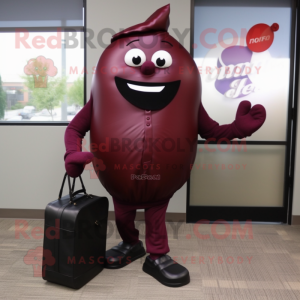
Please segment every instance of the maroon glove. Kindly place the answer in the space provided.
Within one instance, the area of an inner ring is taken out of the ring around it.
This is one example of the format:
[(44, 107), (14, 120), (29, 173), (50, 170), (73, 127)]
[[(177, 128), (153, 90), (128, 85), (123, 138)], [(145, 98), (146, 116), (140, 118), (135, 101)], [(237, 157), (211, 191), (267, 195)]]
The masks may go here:
[(74, 178), (80, 176), (83, 172), (85, 165), (90, 163), (93, 159), (93, 154), (89, 152), (73, 152), (75, 153), (71, 153), (66, 157), (65, 162), (65, 168), (69, 176)]
[(81, 143), (86, 133), (86, 132), (90, 130), (90, 123), (92, 111), (92, 98), (88, 102), (74, 118), (70, 123), (67, 128), (65, 134), (65, 140), (66, 152), (64, 157), (65, 161), (65, 165), (66, 171), (68, 175), (74, 178), (82, 174), (83, 171), (86, 164), (90, 163), (93, 159), (93, 154), (89, 152), (81, 152), (82, 150)]
[(261, 105), (256, 105), (251, 108), (251, 103), (248, 101), (242, 101), (239, 105), (236, 116), (236, 119), (233, 123), (225, 125), (220, 125), (215, 121), (210, 118), (201, 103), (199, 110), (198, 119), (198, 131), (201, 137), (206, 139), (213, 138), (217, 139), (226, 138), (230, 140), (237, 138), (242, 138), (250, 136), (262, 126), (266, 118), (266, 113), (265, 108)]
[(236, 115), (236, 118), (232, 125), (236, 127), (236, 128), (239, 133), (239, 138), (250, 136), (255, 132), (262, 126), (265, 121), (266, 117), (266, 112), (265, 108), (261, 105), (260, 104), (254, 105), (251, 109), (251, 103), (248, 101), (242, 101), (239, 105)]

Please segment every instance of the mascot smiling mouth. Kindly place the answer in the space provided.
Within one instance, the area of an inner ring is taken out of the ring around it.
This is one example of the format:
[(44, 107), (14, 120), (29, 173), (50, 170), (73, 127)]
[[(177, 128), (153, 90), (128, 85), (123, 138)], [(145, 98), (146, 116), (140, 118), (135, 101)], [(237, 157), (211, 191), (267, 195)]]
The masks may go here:
[(119, 77), (115, 77), (115, 82), (118, 89), (122, 96), (129, 102), (133, 105), (141, 109), (146, 110), (158, 110), (162, 109), (168, 105), (172, 101), (176, 95), (180, 86), (180, 80), (171, 82), (159, 83), (150, 83), (134, 81), (123, 79)]

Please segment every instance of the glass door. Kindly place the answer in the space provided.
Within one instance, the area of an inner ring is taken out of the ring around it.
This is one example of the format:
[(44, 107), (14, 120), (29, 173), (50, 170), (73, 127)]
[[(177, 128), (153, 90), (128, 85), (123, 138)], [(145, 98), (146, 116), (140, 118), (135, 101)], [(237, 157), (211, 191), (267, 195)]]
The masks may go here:
[(234, 121), (237, 108), (241, 101), (249, 100), (252, 105), (261, 104), (266, 108), (267, 116), (265, 124), (255, 133), (245, 140), (208, 142), (199, 137), (197, 154), (187, 189), (187, 222), (196, 222), (202, 219), (211, 221), (222, 220), (231, 221), (235, 220), (244, 221), (287, 222), (289, 199), (291, 150), (294, 146), (291, 138), (292, 134), (294, 77), (295, 33), (296, 8), (295, 1), (279, 0), (242, 1), (196, 0), (192, 4), (192, 33), (191, 52), (201, 74), (202, 86), (202, 103), (209, 115), (220, 124), (227, 124)]

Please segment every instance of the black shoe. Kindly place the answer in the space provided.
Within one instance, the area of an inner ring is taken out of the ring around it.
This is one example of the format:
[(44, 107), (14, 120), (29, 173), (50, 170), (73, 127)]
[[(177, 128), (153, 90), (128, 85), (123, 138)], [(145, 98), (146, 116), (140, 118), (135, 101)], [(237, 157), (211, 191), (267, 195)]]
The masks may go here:
[(129, 264), (139, 258), (144, 256), (146, 253), (145, 249), (144, 249), (142, 241), (141, 241), (133, 246), (129, 244), (122, 241), (116, 246), (106, 251), (104, 268), (111, 269), (118, 269), (123, 267)]
[(190, 281), (189, 271), (181, 265), (175, 262), (169, 255), (164, 255), (156, 260), (152, 260), (148, 255), (143, 265), (143, 271), (152, 276), (161, 283), (166, 286), (171, 287), (180, 287), (185, 285), (189, 283)]

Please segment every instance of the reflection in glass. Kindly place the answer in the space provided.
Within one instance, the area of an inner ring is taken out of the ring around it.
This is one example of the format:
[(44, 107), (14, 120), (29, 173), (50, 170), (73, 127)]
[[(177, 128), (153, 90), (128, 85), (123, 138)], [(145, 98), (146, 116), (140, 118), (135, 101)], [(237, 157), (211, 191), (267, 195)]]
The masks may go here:
[(0, 84), (0, 92), (2, 101), (0, 107), (0, 121), (37, 121), (41, 122), (58, 121), (70, 121), (84, 105), (84, 74), (86, 71), (84, 68), (84, 50), (82, 46), (82, 32), (76, 32), (73, 45), (68, 39), (66, 47), (65, 46), (64, 34), (59, 31), (55, 32), (24, 32), (18, 33), (0, 33), (0, 38), (5, 47), (0, 47), (0, 73), (1, 77)]

